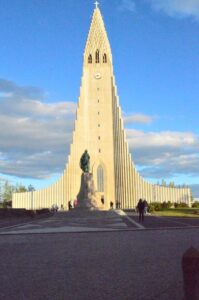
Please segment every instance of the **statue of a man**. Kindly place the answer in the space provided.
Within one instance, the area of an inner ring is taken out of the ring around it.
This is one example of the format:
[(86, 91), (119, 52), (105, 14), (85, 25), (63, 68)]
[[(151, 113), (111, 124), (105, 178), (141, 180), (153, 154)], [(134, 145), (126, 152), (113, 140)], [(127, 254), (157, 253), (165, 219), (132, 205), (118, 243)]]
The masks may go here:
[(82, 156), (80, 160), (80, 166), (83, 172), (89, 173), (90, 167), (90, 157), (87, 150), (86, 149)]

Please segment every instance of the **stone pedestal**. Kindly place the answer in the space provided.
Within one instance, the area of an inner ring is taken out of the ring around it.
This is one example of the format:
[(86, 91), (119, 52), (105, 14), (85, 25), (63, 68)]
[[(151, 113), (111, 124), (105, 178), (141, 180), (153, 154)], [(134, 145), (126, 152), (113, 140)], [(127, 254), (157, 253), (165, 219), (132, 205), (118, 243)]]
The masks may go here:
[(82, 173), (81, 178), (81, 183), (80, 190), (77, 196), (77, 206), (75, 207), (79, 208), (93, 210), (103, 210), (104, 208), (101, 202), (101, 198), (100, 195), (95, 189), (93, 177), (94, 176), (90, 173)]

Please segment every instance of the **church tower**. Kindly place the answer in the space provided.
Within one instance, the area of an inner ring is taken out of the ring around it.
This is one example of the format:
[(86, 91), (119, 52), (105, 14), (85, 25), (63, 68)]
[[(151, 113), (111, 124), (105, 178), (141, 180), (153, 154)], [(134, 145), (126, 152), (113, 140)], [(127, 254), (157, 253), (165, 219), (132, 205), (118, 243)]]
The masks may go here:
[(111, 200), (115, 199), (115, 166), (114, 161), (113, 108), (113, 83), (112, 58), (110, 46), (102, 18), (99, 8), (95, 8), (90, 29), (88, 36), (84, 53), (83, 69), (78, 106), (72, 145), (68, 163), (69, 177), (74, 176), (71, 198), (75, 200), (80, 184), (81, 171), (79, 165), (79, 160), (85, 149), (87, 149), (90, 156), (90, 164), (94, 179), (95, 185), (98, 191), (104, 199), (105, 205)]
[(158, 201), (185, 202), (189, 203), (191, 194), (189, 188), (175, 188), (153, 185), (144, 180), (136, 170), (130, 155), (123, 125), (122, 115), (113, 71), (112, 56), (111, 50), (101, 13), (96, 3), (88, 36), (84, 52), (83, 65), (83, 72), (81, 81), (79, 101), (78, 101), (75, 124), (70, 151), (67, 164), (63, 174), (57, 182), (48, 188), (30, 193), (13, 194), (13, 207), (24, 207), (28, 209), (50, 207), (55, 203), (66, 207), (68, 201), (76, 199), (80, 187), (81, 171), (79, 164), (80, 159), (84, 151), (87, 150), (90, 156), (90, 164), (96, 188), (104, 200), (104, 206), (108, 209), (111, 201), (114, 203), (119, 202), (121, 208), (134, 208), (139, 198), (144, 198), (149, 202)]

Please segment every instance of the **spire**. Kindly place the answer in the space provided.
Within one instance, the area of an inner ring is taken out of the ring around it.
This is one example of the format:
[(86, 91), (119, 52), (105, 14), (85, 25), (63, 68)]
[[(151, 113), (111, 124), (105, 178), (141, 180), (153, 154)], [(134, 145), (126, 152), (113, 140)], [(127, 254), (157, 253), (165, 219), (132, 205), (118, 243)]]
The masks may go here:
[(95, 4), (96, 8), (98, 8), (99, 2), (97, 1), (93, 4)]
[(98, 5), (99, 5), (98, 1), (94, 2), (95, 6), (96, 6), (93, 13), (91, 24), (88, 36), (84, 53), (84, 57), (86, 61), (91, 54), (94, 58), (94, 56), (97, 50), (102, 56), (104, 52), (105, 53), (106, 53), (108, 60), (112, 61), (112, 57), (111, 50), (108, 38), (106, 31), (101, 13)]

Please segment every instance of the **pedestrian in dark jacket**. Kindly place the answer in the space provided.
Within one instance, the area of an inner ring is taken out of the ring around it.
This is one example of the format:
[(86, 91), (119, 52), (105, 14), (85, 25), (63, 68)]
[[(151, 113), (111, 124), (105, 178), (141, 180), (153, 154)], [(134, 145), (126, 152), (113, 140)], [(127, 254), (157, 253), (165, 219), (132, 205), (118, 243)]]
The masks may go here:
[(139, 222), (143, 222), (144, 220), (144, 212), (145, 204), (143, 200), (141, 199), (140, 198), (137, 206), (137, 207), (139, 214)]

